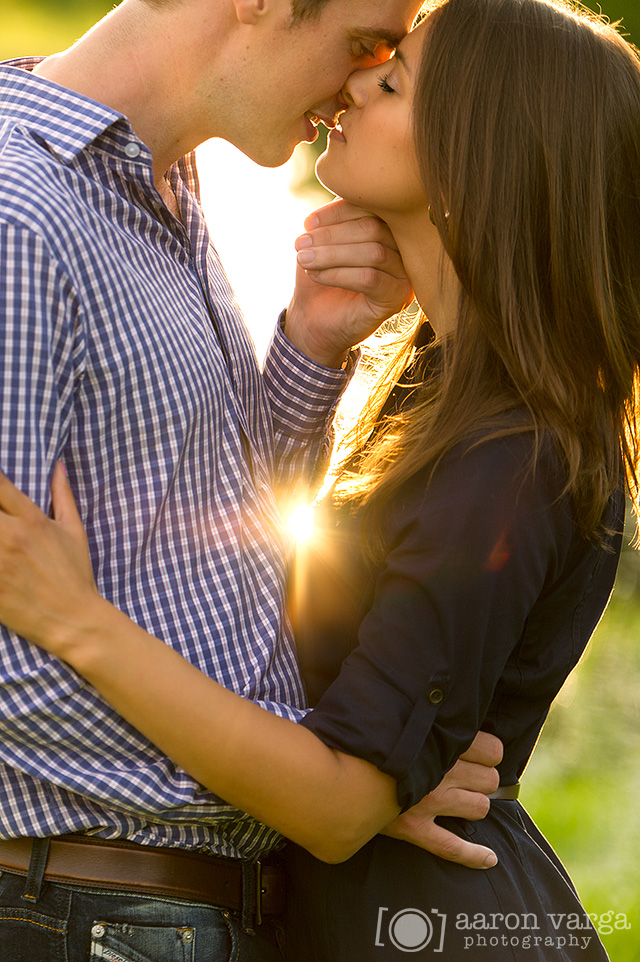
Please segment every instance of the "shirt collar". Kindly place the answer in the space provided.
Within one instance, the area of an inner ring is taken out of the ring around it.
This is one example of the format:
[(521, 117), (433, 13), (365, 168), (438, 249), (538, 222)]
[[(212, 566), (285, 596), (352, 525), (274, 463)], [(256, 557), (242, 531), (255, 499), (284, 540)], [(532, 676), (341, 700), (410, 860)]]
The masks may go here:
[[(70, 89), (32, 73), (33, 69), (43, 58), (39, 57), (27, 57), (0, 62), (0, 118), (7, 117), (38, 135), (63, 163), (70, 163), (86, 148), (111, 127), (125, 159), (124, 149), (133, 139), (148, 155), (148, 164), (151, 165), (151, 155), (146, 146), (137, 138), (125, 116), (109, 107)], [(194, 153), (192, 152), (179, 160), (173, 168), (193, 195), (199, 199), (199, 186)]]
[(0, 113), (23, 125), (41, 137), (55, 154), (65, 163), (71, 162), (77, 155), (110, 126), (123, 119), (123, 115), (85, 96), (32, 73), (33, 68), (43, 58), (23, 58), (0, 63)]

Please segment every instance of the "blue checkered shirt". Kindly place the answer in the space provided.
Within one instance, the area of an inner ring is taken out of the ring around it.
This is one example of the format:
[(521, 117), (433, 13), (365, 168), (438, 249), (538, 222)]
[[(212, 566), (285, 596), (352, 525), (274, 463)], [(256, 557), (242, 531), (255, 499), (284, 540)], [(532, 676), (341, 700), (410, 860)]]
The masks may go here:
[[(47, 511), (50, 506), (49, 485), (56, 460), (63, 459), (87, 529), (99, 591), (146, 629), (170, 644), (205, 673), (272, 712), (297, 721), (304, 711), (304, 697), (285, 612), (286, 542), (274, 490), (306, 482), (325, 452), (328, 425), (347, 375), (316, 366), (297, 352), (277, 327), (263, 373), (200, 211), (194, 158), (185, 158), (169, 172), (183, 223), (172, 217), (153, 185), (151, 155), (122, 114), (28, 72), (33, 60), (0, 66), (0, 328), (2, 379), (0, 410), (0, 468)], [(128, 724), (70, 667), (0, 628), (0, 837), (86, 832), (104, 838), (125, 838), (144, 844), (198, 849), (251, 858), (275, 845), (279, 836), (201, 787)], [(189, 692), (177, 689), (173, 696), (188, 709)]]

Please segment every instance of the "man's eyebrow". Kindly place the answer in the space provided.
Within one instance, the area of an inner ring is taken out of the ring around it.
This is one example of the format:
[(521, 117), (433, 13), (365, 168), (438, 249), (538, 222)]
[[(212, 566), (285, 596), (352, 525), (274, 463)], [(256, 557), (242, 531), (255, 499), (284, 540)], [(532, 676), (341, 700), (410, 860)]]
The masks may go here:
[(403, 32), (398, 32), (382, 28), (362, 28), (352, 31), (352, 39), (369, 41), (375, 44), (384, 44), (390, 48), (395, 50), (406, 34)]

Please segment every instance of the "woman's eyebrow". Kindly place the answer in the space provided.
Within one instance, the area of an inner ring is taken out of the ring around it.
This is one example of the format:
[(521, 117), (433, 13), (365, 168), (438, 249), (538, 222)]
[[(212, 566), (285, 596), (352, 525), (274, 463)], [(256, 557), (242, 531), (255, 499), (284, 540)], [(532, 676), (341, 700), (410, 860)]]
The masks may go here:
[(408, 66), (406, 58), (400, 50), (396, 48), (393, 59), (399, 63), (403, 68), (409, 76), (411, 76), (411, 72)]

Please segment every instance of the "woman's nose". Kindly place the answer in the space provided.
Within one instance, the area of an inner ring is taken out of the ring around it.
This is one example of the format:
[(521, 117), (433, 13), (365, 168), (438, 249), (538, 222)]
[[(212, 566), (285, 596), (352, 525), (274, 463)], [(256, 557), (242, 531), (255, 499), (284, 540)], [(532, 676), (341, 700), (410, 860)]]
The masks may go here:
[(371, 88), (372, 82), (376, 81), (380, 71), (380, 64), (371, 67), (354, 71), (348, 78), (341, 92), (341, 97), (347, 106), (353, 106), (360, 108), (366, 103), (368, 92)]

